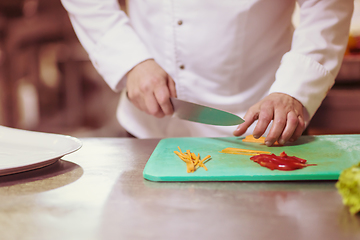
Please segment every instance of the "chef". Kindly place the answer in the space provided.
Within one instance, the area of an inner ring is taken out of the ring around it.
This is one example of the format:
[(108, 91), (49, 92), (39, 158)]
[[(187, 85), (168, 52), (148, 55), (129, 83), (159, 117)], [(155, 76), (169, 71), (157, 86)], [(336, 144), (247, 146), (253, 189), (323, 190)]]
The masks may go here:
[[(193, 137), (222, 137), (234, 135), (252, 134), (257, 138), (266, 134), (266, 143), (269, 147), (276, 141), (282, 144), (296, 140), (302, 133), (332, 86), (341, 64), (347, 42), (353, 8), (353, 0), (298, 0), (300, 11), (300, 22), (295, 31), (292, 22), (292, 16), (295, 6), (296, 0), (165, 0), (128, 0), (127, 5), (127, 15), (120, 9), (117, 0), (62, 0), (63, 5), (68, 12), (77, 36), (87, 52), (94, 66), (113, 90), (122, 92), (117, 113), (120, 124), (131, 134), (138, 138)], [(178, 119), (170, 116), (174, 113), (169, 97), (176, 97), (180, 99), (221, 109), (243, 117), (246, 121), (238, 126), (212, 126)]]

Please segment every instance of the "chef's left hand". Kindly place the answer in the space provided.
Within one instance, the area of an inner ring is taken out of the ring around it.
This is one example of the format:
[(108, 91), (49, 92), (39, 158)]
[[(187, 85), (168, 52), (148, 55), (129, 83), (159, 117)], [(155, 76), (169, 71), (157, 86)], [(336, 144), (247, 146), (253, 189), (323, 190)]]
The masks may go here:
[(268, 146), (272, 146), (277, 140), (280, 145), (284, 145), (288, 141), (292, 142), (298, 139), (301, 135), (305, 128), (305, 125), (303, 113), (303, 105), (296, 99), (284, 93), (272, 93), (248, 109), (244, 118), (245, 122), (239, 125), (237, 129), (233, 132), (235, 136), (239, 136), (245, 133), (249, 126), (253, 124), (256, 119), (258, 121), (253, 132), (253, 137), (258, 138), (262, 136), (273, 119), (273, 123), (268, 135), (266, 136), (265, 143)]

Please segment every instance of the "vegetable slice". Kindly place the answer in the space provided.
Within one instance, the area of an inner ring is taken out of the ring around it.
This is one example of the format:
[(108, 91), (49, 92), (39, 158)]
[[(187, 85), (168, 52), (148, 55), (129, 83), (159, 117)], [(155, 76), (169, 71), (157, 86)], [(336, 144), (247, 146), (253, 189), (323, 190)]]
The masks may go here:
[(276, 170), (274, 169), (285, 171), (289, 171), (299, 169), (301, 169), (308, 166), (315, 166), (318, 164), (306, 164), (307, 160), (303, 159), (293, 156), (289, 156), (284, 152), (283, 152), (278, 156), (274, 154), (261, 154), (253, 156), (250, 159), (262, 166), (265, 167), (269, 168), (271, 170)]
[(178, 147), (179, 151), (174, 151), (174, 152), (177, 156), (186, 163), (187, 167), (187, 171), (188, 173), (195, 172), (199, 167), (203, 167), (206, 171), (208, 170), (204, 163), (207, 160), (211, 158), (211, 157), (212, 156), (208, 155), (202, 159), (200, 159), (200, 154), (196, 155), (195, 153), (190, 152), (190, 150), (187, 150), (184, 154), (184, 151), (183, 153), (180, 147)]
[[(241, 141), (245, 142), (249, 142), (256, 143), (265, 144), (265, 137), (262, 136), (262, 137), (256, 139), (253, 135), (249, 135), (247, 136)], [(279, 145), (278, 142), (276, 142), (272, 145)]]
[(253, 150), (237, 148), (233, 148), (229, 147), (219, 151), (222, 153), (237, 154), (244, 155), (248, 155), (252, 156), (262, 154), (268, 154), (272, 153), (267, 151)]

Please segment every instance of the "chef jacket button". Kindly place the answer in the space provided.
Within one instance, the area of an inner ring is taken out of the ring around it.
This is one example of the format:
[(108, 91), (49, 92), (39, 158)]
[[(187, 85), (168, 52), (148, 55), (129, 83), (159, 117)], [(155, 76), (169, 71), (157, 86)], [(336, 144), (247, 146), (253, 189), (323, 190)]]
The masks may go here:
[(182, 19), (181, 21), (180, 19), (177, 23), (179, 24), (177, 25), (182, 25), (183, 23)]
[(180, 65), (179, 68), (183, 70), (185, 67), (184, 65)]

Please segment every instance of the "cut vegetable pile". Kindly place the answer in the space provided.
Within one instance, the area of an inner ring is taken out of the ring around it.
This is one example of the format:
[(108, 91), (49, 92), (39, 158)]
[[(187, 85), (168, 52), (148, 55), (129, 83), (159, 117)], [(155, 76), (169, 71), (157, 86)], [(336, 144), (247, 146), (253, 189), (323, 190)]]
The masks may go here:
[(211, 157), (212, 156), (208, 155), (202, 159), (200, 159), (200, 154), (196, 155), (195, 153), (190, 152), (190, 150), (185, 151), (187, 152), (182, 152), (182, 150), (178, 146), (179, 151), (174, 151), (175, 154), (179, 156), (179, 158), (183, 160), (186, 163), (187, 167), (187, 171), (188, 173), (195, 172), (199, 167), (203, 167), (206, 171), (208, 170), (204, 163), (207, 160), (211, 158)]

